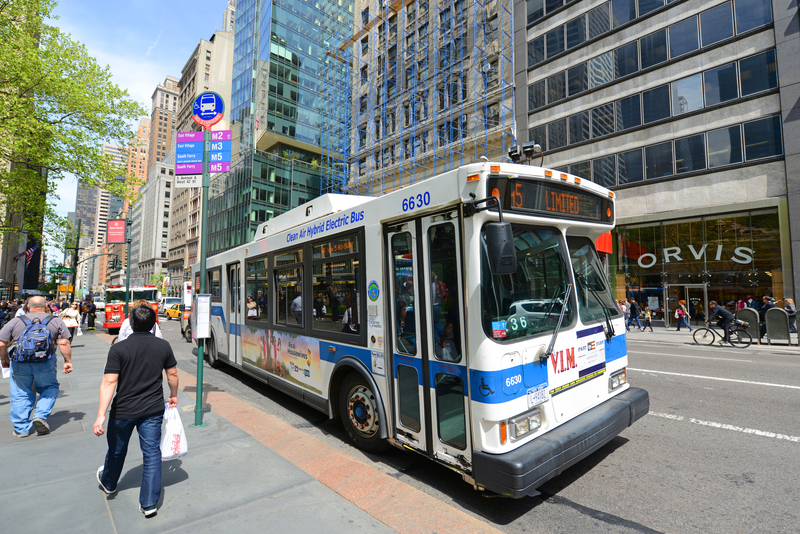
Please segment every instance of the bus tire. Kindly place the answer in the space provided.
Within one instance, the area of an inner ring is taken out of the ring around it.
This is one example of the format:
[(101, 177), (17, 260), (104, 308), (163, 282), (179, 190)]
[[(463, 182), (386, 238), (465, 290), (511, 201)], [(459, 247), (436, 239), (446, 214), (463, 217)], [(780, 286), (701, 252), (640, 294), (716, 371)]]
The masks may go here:
[(211, 368), (218, 369), (221, 365), (221, 360), (219, 359), (216, 347), (215, 339), (211, 336), (206, 343), (206, 357), (209, 364)]
[(187, 342), (191, 343), (192, 341), (191, 331), (189, 327), (188, 327), (183, 330), (183, 336)]
[(387, 448), (388, 442), (380, 437), (380, 422), (378, 418), (378, 402), (375, 394), (371, 389), (369, 383), (358, 373), (352, 372), (345, 377), (340, 390), (339, 399), (339, 412), (342, 423), (348, 435), (359, 449), (371, 453), (379, 453)]

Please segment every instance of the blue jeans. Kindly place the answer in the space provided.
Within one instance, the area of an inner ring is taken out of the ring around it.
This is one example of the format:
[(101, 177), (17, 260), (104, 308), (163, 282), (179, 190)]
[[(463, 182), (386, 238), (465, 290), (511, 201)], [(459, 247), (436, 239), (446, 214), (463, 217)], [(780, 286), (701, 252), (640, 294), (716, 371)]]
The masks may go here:
[(143, 457), (143, 469), (139, 500), (140, 505), (145, 509), (152, 508), (156, 506), (160, 497), (161, 489), (161, 453), (160, 449), (161, 431), (164, 411), (132, 419), (116, 419), (110, 418), (108, 422), (107, 439), (109, 449), (105, 459), (103, 474), (101, 478), (103, 486), (110, 491), (115, 490), (122, 471), (133, 429), (136, 428)]
[(626, 329), (630, 327), (634, 322), (635, 321), (639, 329), (643, 328), (642, 327), (639, 319), (639, 315), (631, 314), (629, 318), (628, 323), (626, 326)]
[(686, 326), (690, 330), (692, 330), (692, 328), (689, 324), (687, 320), (685, 314), (684, 316), (679, 318), (677, 329), (678, 330), (680, 330), (682, 325)]
[[(17, 433), (25, 433), (29, 431), (32, 425), (31, 411), (38, 391), (39, 396), (33, 418), (40, 418), (46, 420), (52, 411), (59, 392), (59, 384), (57, 380), (57, 357), (53, 356), (51, 360), (45, 362), (25, 363), (11, 361), (10, 391), (11, 400), (10, 419)], [(34, 392), (34, 381), (36, 393)]]

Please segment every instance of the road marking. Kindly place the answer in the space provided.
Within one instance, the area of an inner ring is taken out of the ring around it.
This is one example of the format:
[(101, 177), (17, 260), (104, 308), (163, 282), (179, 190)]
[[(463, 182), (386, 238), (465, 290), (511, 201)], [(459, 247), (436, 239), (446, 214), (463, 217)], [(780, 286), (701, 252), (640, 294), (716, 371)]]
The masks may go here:
[(661, 353), (657, 353), (636, 351), (628, 351), (636, 354), (640, 354), (662, 356), (666, 356), (683, 358), (704, 359), (713, 360), (728, 361), (748, 363), (752, 363), (752, 360), (745, 360), (724, 358), (706, 357), (701, 356), (679, 355)]
[(772, 432), (740, 427), (728, 424), (700, 420), (693, 418), (686, 419), (682, 416), (672, 414), (655, 412), (648, 412), (648, 415), (669, 419), (677, 421), (682, 421), (686, 420), (691, 423), (709, 427), (740, 432), (747, 434), (752, 434), (760, 436), (800, 443), (800, 437), (781, 434)]
[(705, 379), (718, 381), (722, 381), (755, 385), (759, 385), (772, 387), (776, 387), (800, 390), (800, 386), (789, 385), (759, 382), (734, 379), (696, 375), (650, 370), (627, 367), (629, 371), (638, 371), (648, 373), (661, 374), (684, 377)]

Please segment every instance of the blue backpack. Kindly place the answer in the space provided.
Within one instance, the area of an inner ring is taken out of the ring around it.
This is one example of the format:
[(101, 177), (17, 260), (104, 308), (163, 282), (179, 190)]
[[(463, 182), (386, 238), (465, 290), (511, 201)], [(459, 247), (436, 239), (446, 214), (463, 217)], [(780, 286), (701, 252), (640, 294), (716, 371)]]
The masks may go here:
[(43, 319), (36, 317), (32, 320), (22, 314), (19, 318), (25, 324), (25, 328), (17, 340), (14, 356), (14, 361), (23, 363), (44, 362), (48, 361), (55, 356), (56, 350), (56, 345), (51, 332), (47, 325), (54, 316), (49, 316)]

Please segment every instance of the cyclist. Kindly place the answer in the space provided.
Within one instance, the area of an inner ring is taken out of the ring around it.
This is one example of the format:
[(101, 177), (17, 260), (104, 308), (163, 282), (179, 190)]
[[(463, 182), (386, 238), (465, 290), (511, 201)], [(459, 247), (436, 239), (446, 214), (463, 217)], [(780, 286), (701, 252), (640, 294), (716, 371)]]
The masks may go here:
[(723, 307), (717, 305), (716, 301), (712, 300), (709, 303), (710, 314), (705, 323), (709, 323), (715, 316), (719, 315), (720, 319), (718, 324), (723, 328), (723, 340), (719, 341), (720, 345), (724, 342), (730, 343), (730, 327), (735, 316), (729, 311)]

